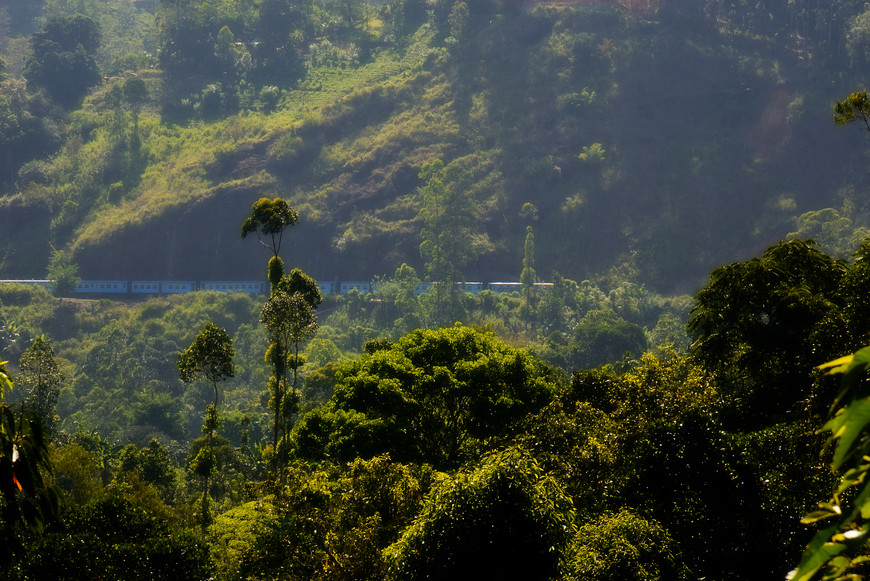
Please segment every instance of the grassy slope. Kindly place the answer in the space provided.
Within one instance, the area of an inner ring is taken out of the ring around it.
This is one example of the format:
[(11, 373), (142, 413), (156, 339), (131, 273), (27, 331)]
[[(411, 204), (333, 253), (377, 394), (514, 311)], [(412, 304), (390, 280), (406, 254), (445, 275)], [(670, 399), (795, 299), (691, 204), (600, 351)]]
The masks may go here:
[(232, 150), (242, 152), (236, 163), (244, 161), (244, 152), (253, 149), (258, 151), (300, 131), (315, 132), (323, 123), (321, 113), (324, 108), (342, 100), (362, 87), (375, 86), (389, 80), (399, 84), (405, 83), (422, 62), (424, 47), (416, 45), (402, 55), (383, 53), (378, 61), (355, 69), (323, 72), (316, 79), (317, 88), (313, 90), (311, 81), (303, 88), (292, 92), (283, 104), (281, 111), (272, 114), (252, 113), (234, 116), (217, 123), (194, 123), (188, 126), (166, 126), (153, 116), (141, 123), (144, 147), (153, 161), (145, 172), (136, 194), (122, 204), (99, 214), (77, 234), (74, 248), (100, 243), (103, 238), (142, 220), (149, 220), (174, 207), (194, 204), (201, 199), (246, 182), (253, 182), (254, 187), (267, 188), (274, 180), (261, 175), (238, 177), (234, 171), (226, 172), (217, 167), (214, 152)]
[[(85, 272), (90, 270), (87, 257), (96, 253), (110, 240), (129, 242), (138, 235), (148, 238), (163, 219), (227, 197), (238, 211), (234, 223), (216, 225), (235, 235), (250, 203), (262, 195), (281, 195), (292, 200), (306, 223), (319, 227), (358, 220), (359, 200), (382, 188), (402, 167), (389, 167), (390, 159), (403, 158), (400, 165), (413, 167), (442, 152), (432, 137), (455, 134), (428, 104), (440, 97), (426, 93), (427, 76), (422, 70), (429, 38), (421, 34), (405, 51), (380, 53), (376, 61), (352, 70), (321, 71), (285, 98), (279, 111), (271, 114), (253, 113), (239, 115), (214, 123), (193, 123), (185, 127), (162, 125), (155, 116), (142, 119), (140, 127), (145, 155), (151, 161), (135, 191), (121, 203), (95, 214), (77, 233), (71, 247), (82, 260)], [(412, 219), (417, 210), (398, 210), (404, 220)], [(213, 216), (198, 215), (191, 222), (205, 220), (215, 227)], [(348, 180), (361, 183), (348, 192)], [(414, 118), (425, 114), (425, 123)], [(396, 216), (395, 207), (385, 210)], [(424, 149), (415, 155), (413, 147)]]

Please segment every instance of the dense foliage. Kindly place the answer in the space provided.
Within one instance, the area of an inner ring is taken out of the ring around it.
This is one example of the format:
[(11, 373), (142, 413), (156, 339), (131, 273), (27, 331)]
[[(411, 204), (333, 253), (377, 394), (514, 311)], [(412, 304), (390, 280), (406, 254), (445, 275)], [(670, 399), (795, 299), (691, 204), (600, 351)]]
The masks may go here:
[[(866, 148), (859, 131), (839, 134), (826, 114), (837, 90), (834, 121), (867, 126), (868, 104), (861, 86), (870, 56), (870, 14), (862, 2), (680, 1), (519, 5), (511, 0), (354, 2), (266, 0), (0, 0), (0, 275), (54, 279), (56, 296), (35, 285), (0, 284), (0, 578), (368, 580), (479, 577), (553, 580), (782, 579), (811, 545), (795, 576), (861, 573), (866, 566), (865, 385), (866, 350), (841, 360), (870, 341)], [(63, 298), (79, 277), (119, 279), (268, 279), (269, 296), (207, 292), (122, 300)], [(322, 296), (313, 279), (374, 279), (373, 291)], [(516, 293), (464, 292), (463, 281), (519, 280)], [(832, 359), (854, 388), (836, 399), (836, 382), (815, 367)], [(821, 431), (832, 432), (834, 474), (828, 470)], [(835, 518), (838, 522), (817, 532), (799, 521)], [(832, 400), (845, 410), (824, 424)]]
[(461, 576), (496, 576), (502, 579), (554, 579), (559, 577), (561, 555), (573, 532), (573, 513), (570, 500), (534, 462), (520, 450), (509, 449), (482, 459), (477, 469), (440, 482), (430, 491), (415, 521), (386, 552), (389, 563), (387, 579), (402, 580), (433, 579), (446, 581)]
[(72, 108), (79, 104), (90, 88), (99, 83), (100, 75), (95, 56), (100, 44), (100, 32), (97, 23), (86, 17), (78, 14), (70, 17), (51, 19), (42, 30), (31, 37), (32, 55), (28, 61), (25, 73), (28, 83), (45, 89), (52, 98), (67, 108)]
[[(867, 337), (852, 300), (864, 281), (863, 246), (855, 262), (833, 260), (809, 243), (794, 241), (771, 248), (762, 257), (716, 270), (697, 297), (693, 316), (718, 325), (692, 325), (698, 340), (688, 354), (662, 344), (655, 352), (566, 376), (523, 349), (508, 346), (489, 331), (461, 325), (366, 341), (361, 355), (344, 354), (328, 336), (339, 337), (329, 318), (306, 348), (311, 360), (301, 367), (298, 414), (281, 416), (292, 430), (277, 452), (270, 444), (273, 419), (266, 376), (267, 328), (254, 332), (258, 301), (248, 296), (203, 293), (130, 305), (95, 302), (62, 323), (61, 314), (71, 301), (49, 297), (43, 290), (10, 285), (2, 289), (5, 349), (12, 353), (34, 328), (58, 333), (54, 358), (67, 377), (57, 407), (60, 429), (50, 452), (54, 475), (46, 482), (64, 501), (54, 521), (50, 503), (37, 515), (46, 528), (18, 526), (22, 544), (11, 579), (37, 578), (47, 571), (68, 571), (73, 558), (65, 539), (76, 539), (103, 510), (116, 510), (118, 527), (135, 514), (137, 531), (116, 542), (111, 527), (86, 538), (89, 567), (126, 567), (118, 575), (164, 575), (148, 568), (163, 554), (189, 577), (212, 575), (227, 579), (399, 579), (503, 568), (503, 577), (554, 579), (771, 578), (792, 568), (811, 533), (798, 522), (833, 482), (818, 454), (821, 403), (833, 394), (832, 383), (809, 367), (791, 375), (806, 403), (779, 394), (763, 414), (743, 414), (751, 401), (742, 395), (749, 384), (760, 401), (782, 388), (735, 369), (763, 325), (803, 324), (795, 333), (812, 340), (784, 343), (795, 366), (829, 344), (845, 348)], [(180, 383), (170, 356), (165, 374), (150, 374), (137, 345), (175, 338), (172, 348), (191, 342), (181, 362), (204, 362), (209, 351), (191, 351), (213, 333), (223, 347), (231, 337), (236, 369), (203, 382)], [(835, 268), (839, 275), (816, 301), (847, 314), (826, 326), (830, 317), (789, 319), (774, 308), (768, 318), (731, 317), (730, 310), (743, 303), (742, 314), (769, 307), (763, 293), (745, 299), (746, 285), (728, 283), (722, 272), (759, 276), (773, 270), (780, 285), (757, 283), (786, 305), (800, 304), (806, 286), (827, 279), (818, 269)], [(126, 391), (133, 412), (108, 418), (104, 389), (76, 392), (76, 386), (111, 380), (137, 383), (148, 377), (146, 391)], [(542, 305), (559, 293), (566, 311), (591, 300), (589, 282), (568, 292), (555, 286), (540, 292)], [(351, 294), (331, 311), (364, 318), (382, 302)], [(489, 301), (520, 321), (523, 297), (465, 296), (462, 302)], [(589, 311), (617, 306), (629, 314), (624, 292), (607, 297), (601, 291)], [(266, 304), (295, 285), (306, 289), (304, 274), (287, 275)], [(412, 294), (406, 317), (425, 318), (425, 300)], [(228, 330), (192, 332), (204, 320), (216, 320)], [(206, 404), (210, 402), (202, 437), (195, 437)], [(225, 389), (217, 408), (214, 388), (221, 379)], [(400, 297), (403, 270), (391, 284)], [(726, 335), (718, 352), (714, 338)], [(136, 427), (147, 417), (153, 427)]]
[(524, 352), (504, 346), (491, 335), (457, 326), (438, 330), (419, 330), (399, 340), (397, 344), (371, 344), (371, 353), (335, 371), (334, 394), (327, 404), (305, 415), (293, 431), (298, 454), (305, 458), (346, 462), (356, 457), (366, 458), (386, 453), (400, 461), (424, 462), (440, 468), (456, 466), (462, 462), (476, 457), (488, 438), (501, 437), (510, 432), (518, 421), (546, 404), (555, 385), (545, 370)]

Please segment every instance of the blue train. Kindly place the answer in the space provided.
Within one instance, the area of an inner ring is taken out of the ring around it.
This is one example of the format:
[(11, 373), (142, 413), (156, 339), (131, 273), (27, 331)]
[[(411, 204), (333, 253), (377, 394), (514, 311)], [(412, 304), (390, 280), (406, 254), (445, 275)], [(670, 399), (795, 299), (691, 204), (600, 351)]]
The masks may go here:
[[(88, 296), (155, 295), (181, 294), (199, 290), (223, 292), (242, 292), (252, 294), (266, 294), (268, 290), (268, 283), (264, 281), (200, 281), (88, 280), (82, 280), (76, 284), (74, 295)], [(339, 294), (346, 294), (354, 290), (360, 293), (367, 294), (377, 290), (379, 284), (368, 281), (337, 281), (333, 282), (317, 282), (321, 292), (326, 295)], [(522, 282), (466, 282), (456, 284), (464, 287), (465, 291), (474, 294), (487, 290), (498, 293), (522, 292)], [(0, 282), (40, 286), (50, 291), (54, 289), (52, 280), (21, 279), (7, 279)], [(416, 291), (417, 295), (427, 292), (432, 288), (432, 282), (421, 282)], [(539, 289), (551, 287), (552, 283), (535, 283), (535, 287)]]
[[(119, 280), (82, 280), (77, 283), (74, 291), (75, 295), (93, 296), (98, 295), (156, 295), (181, 294), (201, 290), (224, 292), (234, 291), (255, 294), (265, 294), (267, 289), (267, 283), (260, 281), (185, 281), (175, 280), (171, 281)], [(53, 290), (53, 280), (17, 280), (7, 279), (0, 282), (40, 286), (49, 290)], [(325, 285), (320, 285), (322, 292)]]

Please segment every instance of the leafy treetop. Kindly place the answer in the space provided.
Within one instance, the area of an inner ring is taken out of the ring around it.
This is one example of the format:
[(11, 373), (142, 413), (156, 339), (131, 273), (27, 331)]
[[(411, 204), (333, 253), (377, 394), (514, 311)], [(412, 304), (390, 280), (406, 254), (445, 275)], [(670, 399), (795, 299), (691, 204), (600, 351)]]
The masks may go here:
[(387, 579), (395, 581), (462, 578), (535, 579), (541, 580), (562, 578), (559, 557), (574, 531), (572, 502), (558, 484), (521, 448), (510, 448), (486, 457), (477, 469), (442, 481), (428, 494), (418, 517), (397, 542), (385, 551), (389, 565)]
[(322, 294), (316, 280), (300, 269), (294, 268), (289, 274), (282, 277), (276, 289), (284, 292), (289, 295), (299, 293), (312, 308), (316, 308), (323, 300)]
[[(275, 257), (279, 255), (283, 232), (287, 228), (293, 226), (298, 220), (298, 213), (284, 200), (277, 197), (273, 199), (262, 198), (253, 204), (251, 213), (242, 226), (241, 237), (245, 238), (250, 234), (254, 232), (262, 245), (272, 250)], [(265, 242), (263, 238), (269, 238), (269, 243)]]
[(211, 323), (207, 323), (205, 327), (199, 332), (191, 346), (179, 354), (177, 365), (181, 379), (186, 383), (193, 382), (197, 377), (202, 377), (211, 383), (215, 391), (215, 400), (217, 400), (217, 383), (234, 376), (233, 360), (234, 354), (231, 338), (225, 329), (220, 328)]
[(44, 87), (52, 97), (65, 107), (70, 108), (79, 103), (90, 87), (100, 83), (101, 77), (95, 56), (100, 45), (101, 35), (99, 26), (93, 19), (77, 14), (72, 16), (50, 19), (44, 29), (31, 37), (32, 56), (28, 59), (25, 74), (29, 83)]
[(339, 370), (333, 397), (326, 405), (307, 414), (293, 432), (298, 454), (315, 458), (327, 457), (342, 460), (388, 452), (398, 461), (412, 460), (428, 462), (438, 467), (457, 466), (463, 459), (476, 454), (475, 448), (487, 439), (506, 435), (514, 425), (529, 413), (541, 409), (549, 400), (555, 386), (547, 371), (525, 351), (505, 345), (491, 334), (459, 325), (437, 330), (417, 330), (382, 349), (377, 349)]
[(697, 295), (687, 330), (696, 338), (690, 353), (706, 369), (716, 374), (728, 387), (728, 394), (738, 405), (742, 422), (764, 421), (773, 413), (779, 413), (807, 397), (812, 369), (820, 361), (840, 354), (849, 348), (848, 338), (842, 331), (847, 328), (849, 298), (842, 285), (849, 271), (845, 262), (832, 258), (820, 251), (812, 241), (792, 240), (769, 248), (761, 257), (720, 267), (711, 273), (710, 281)]
[(838, 125), (842, 125), (859, 120), (863, 123), (866, 130), (870, 131), (870, 99), (865, 89), (851, 94), (842, 101), (837, 101), (834, 107), (833, 120)]

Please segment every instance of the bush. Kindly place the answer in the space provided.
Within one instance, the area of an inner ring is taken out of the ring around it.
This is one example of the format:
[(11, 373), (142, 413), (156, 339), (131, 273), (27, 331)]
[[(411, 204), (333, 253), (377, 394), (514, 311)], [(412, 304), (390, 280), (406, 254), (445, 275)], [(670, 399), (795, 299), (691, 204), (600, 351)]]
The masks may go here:
[(568, 580), (599, 581), (677, 581), (688, 578), (688, 572), (683, 565), (679, 547), (662, 526), (654, 521), (647, 521), (625, 509), (616, 514), (606, 514), (588, 522), (579, 528), (571, 550)]
[(571, 502), (558, 485), (521, 448), (513, 448), (486, 457), (479, 468), (443, 481), (427, 495), (421, 513), (400, 540), (385, 551), (390, 566), (387, 578), (394, 581), (425, 579), (434, 580), (460, 579), (543, 580), (560, 578), (560, 561), (573, 529), (573, 510)]

